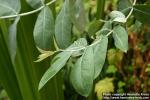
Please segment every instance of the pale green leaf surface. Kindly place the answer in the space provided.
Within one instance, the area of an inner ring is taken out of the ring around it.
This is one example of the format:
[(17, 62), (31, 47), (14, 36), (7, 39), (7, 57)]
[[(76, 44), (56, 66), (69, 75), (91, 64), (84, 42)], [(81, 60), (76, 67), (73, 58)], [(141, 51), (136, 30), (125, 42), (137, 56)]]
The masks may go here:
[(115, 17), (113, 21), (118, 22), (125, 23), (127, 21), (125, 17), (117, 17), (116, 19)]
[(65, 0), (64, 4), (61, 10), (56, 19), (55, 32), (56, 41), (59, 47), (59, 48), (63, 49), (68, 47), (71, 43), (71, 30), (72, 26), (70, 17), (69, 8), (68, 10), (69, 6), (69, 1), (67, 0)]
[(119, 11), (112, 11), (110, 14), (110, 16), (113, 21), (125, 23), (126, 21), (125, 15), (121, 12)]
[(40, 81), (39, 86), (39, 90), (54, 76), (59, 72), (66, 63), (70, 56), (71, 56), (72, 52), (63, 52), (59, 54), (53, 58), (52, 63), (50, 67), (45, 73)]
[(70, 8), (71, 19), (76, 28), (82, 33), (84, 31), (86, 24), (86, 18), (85, 11), (84, 7), (83, 0), (69, 0), (70, 6), (69, 10)]
[(12, 100), (16, 100), (16, 98), (20, 100), (23, 100), (21, 92), (19, 88), (18, 82), (15, 74), (15, 69), (14, 71), (13, 66), (10, 59), (11, 59), (9, 55), (9, 54), (6, 42), (4, 38), (4, 36), (1, 32), (0, 35), (0, 48), (1, 46), (0, 51), (0, 81), (2, 86), (4, 87), (8, 94), (11, 99)]
[(9, 50), (12, 62), (14, 63), (15, 58), (16, 54), (17, 46), (17, 38), (16, 40), (17, 34), (17, 25), (20, 19), (20, 17), (17, 17), (14, 22), (9, 28), (9, 43), (8, 41)]
[(0, 16), (6, 16), (11, 15), (18, 14), (21, 9), (21, 7), (20, 0), (0, 0)]
[(53, 48), (54, 44), (53, 40), (54, 30), (54, 19), (51, 11), (49, 7), (45, 7), (40, 13), (37, 19), (34, 30), (34, 38), (36, 45), (40, 48), (45, 50), (49, 50)]
[(72, 51), (73, 51), (72, 56), (72, 57), (76, 57), (82, 55), (83, 51), (83, 49), (87, 46), (87, 42), (85, 38), (81, 38), (79, 39), (72, 44), (72, 45), (67, 48), (67, 50)]
[(93, 53), (93, 48), (91, 47), (87, 47), (87, 48), (84, 52), (84, 53), (81, 58), (79, 58), (75, 65), (71, 70), (71, 72), (70, 79), (73, 86), (78, 93), (83, 96), (87, 97), (90, 93), (92, 89), (93, 82), (94, 76), (94, 68)]
[(129, 1), (131, 0), (118, 0), (118, 7), (117, 5), (118, 10), (122, 12), (126, 15), (128, 14), (132, 6), (131, 2)]
[(109, 21), (105, 23), (101, 29), (102, 30), (100, 30), (97, 32), (96, 33), (97, 36), (105, 35), (110, 32), (111, 29), (112, 31), (112, 21)]
[(102, 69), (105, 62), (107, 49), (108, 42), (108, 38), (106, 36), (102, 36), (101, 40), (98, 44), (94, 46), (94, 61), (95, 73), (94, 78), (96, 78), (100, 73)]
[(85, 38), (81, 38), (77, 40), (72, 44), (72, 45), (67, 48), (67, 50), (77, 51), (78, 50), (82, 48), (87, 46), (87, 40)]
[(127, 52), (128, 48), (128, 34), (124, 27), (117, 25), (119, 26), (115, 26), (113, 30), (113, 37), (115, 42), (115, 46), (124, 52)]
[(26, 1), (31, 7), (36, 8), (40, 8), (38, 7), (42, 6), (42, 2), (41, 1), (43, 0), (26, 0)]

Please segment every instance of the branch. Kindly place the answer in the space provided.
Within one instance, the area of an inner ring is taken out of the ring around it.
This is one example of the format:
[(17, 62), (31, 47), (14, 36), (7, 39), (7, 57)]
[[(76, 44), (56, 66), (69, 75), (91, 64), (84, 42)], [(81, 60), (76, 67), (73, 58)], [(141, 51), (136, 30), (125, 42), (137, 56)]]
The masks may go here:
[(132, 3), (132, 7), (129, 13), (126, 18), (126, 20), (130, 17), (134, 9), (133, 7), (136, 3), (136, 0), (134, 0), (133, 5)]
[[(13, 18), (20, 16), (21, 17), (22, 16), (26, 16), (37, 12), (43, 9), (45, 6), (44, 5), (38, 8), (39, 9), (32, 10), (32, 11), (19, 14), (6, 16), (1, 16), (0, 19), (4, 19)], [(49, 2), (45, 5), (48, 6), (55, 2), (57, 0), (53, 0)]]

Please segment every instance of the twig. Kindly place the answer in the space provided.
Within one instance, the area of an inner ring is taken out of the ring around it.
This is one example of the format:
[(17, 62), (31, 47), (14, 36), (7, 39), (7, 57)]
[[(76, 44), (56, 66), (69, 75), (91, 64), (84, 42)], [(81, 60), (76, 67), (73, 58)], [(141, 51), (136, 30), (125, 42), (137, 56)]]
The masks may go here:
[[(32, 11), (19, 14), (12, 15), (6, 16), (1, 16), (0, 19), (4, 19), (13, 18), (18, 16), (22, 17), (20, 16), (26, 16), (37, 12), (43, 9), (45, 6), (44, 5), (38, 8), (39, 9), (32, 10)], [(48, 6), (55, 2), (57, 0), (53, 0), (49, 2), (45, 5)]]
[(136, 0), (134, 0), (133, 5), (132, 3), (132, 7), (129, 13), (126, 18), (126, 20), (130, 17), (134, 9), (133, 7), (136, 3)]

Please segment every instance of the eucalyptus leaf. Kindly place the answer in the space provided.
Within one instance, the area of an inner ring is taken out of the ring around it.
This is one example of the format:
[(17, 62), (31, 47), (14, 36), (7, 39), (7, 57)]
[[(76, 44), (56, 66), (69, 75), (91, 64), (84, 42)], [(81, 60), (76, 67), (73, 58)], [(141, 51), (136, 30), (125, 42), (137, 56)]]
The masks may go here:
[(86, 24), (86, 18), (85, 11), (84, 7), (83, 0), (69, 0), (70, 6), (69, 10), (70, 9), (71, 18), (73, 23), (76, 27), (81, 33), (84, 31)]
[(107, 51), (108, 39), (106, 36), (102, 36), (100, 39), (102, 40), (97, 44), (94, 46), (94, 59), (95, 73), (94, 78), (98, 78), (97, 77), (100, 73), (102, 69), (105, 62), (106, 56)]
[(94, 63), (93, 59), (94, 61), (93, 56), (94, 56), (93, 53), (93, 48), (91, 47), (87, 47), (85, 50), (83, 55), (81, 55), (83, 56), (79, 58), (76, 63), (71, 70), (71, 72), (70, 79), (73, 86), (78, 93), (83, 96), (87, 97), (90, 93), (92, 89), (93, 82), (94, 76)]
[(18, 14), (20, 12), (21, 8), (20, 0), (0, 0), (0, 8), (1, 12), (0, 10), (0, 16), (3, 16), (14, 15)]
[[(143, 23), (149, 24), (150, 26), (150, 12), (149, 8), (150, 10), (150, 5), (135, 5), (134, 8), (133, 14), (137, 20), (141, 21)], [(141, 17), (141, 15), (142, 15), (142, 16)]]
[(20, 17), (17, 17), (14, 22), (9, 28), (9, 43), (8, 41), (9, 50), (12, 62), (14, 63), (15, 58), (16, 54), (17, 46), (17, 38), (16, 40), (17, 34), (17, 25), (20, 19)]
[(128, 34), (124, 27), (123, 27), (119, 25), (117, 26), (115, 26), (113, 30), (113, 37), (115, 42), (115, 46), (124, 52), (127, 52), (128, 48)]
[(49, 50), (53, 48), (54, 46), (53, 38), (54, 34), (54, 20), (53, 15), (49, 7), (45, 7), (40, 13), (38, 16), (34, 29), (34, 38), (36, 45), (40, 48), (45, 50)]
[(45, 72), (41, 80), (40, 81), (39, 86), (39, 90), (53, 77), (63, 68), (70, 56), (71, 56), (72, 52), (66, 52), (68, 51), (60, 53), (53, 58), (50, 68)]
[(32, 7), (36, 9), (37, 8), (38, 8), (42, 6), (42, 1), (44, 0), (26, 0), (27, 3)]
[(64, 4), (61, 10), (56, 19), (55, 32), (56, 41), (59, 47), (59, 48), (63, 49), (68, 47), (71, 43), (71, 33), (72, 25), (70, 17), (70, 13), (68, 7), (69, 9), (69, 1), (67, 0), (65, 0)]

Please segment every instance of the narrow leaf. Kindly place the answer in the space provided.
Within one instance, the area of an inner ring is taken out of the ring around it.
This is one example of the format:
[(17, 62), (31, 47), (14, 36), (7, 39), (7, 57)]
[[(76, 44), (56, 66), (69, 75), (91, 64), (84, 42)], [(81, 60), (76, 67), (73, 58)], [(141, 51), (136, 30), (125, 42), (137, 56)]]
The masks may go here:
[(114, 18), (119, 17), (125, 17), (123, 13), (119, 11), (112, 11), (109, 16), (114, 19)]
[(16, 54), (17, 46), (17, 38), (16, 40), (17, 34), (17, 25), (20, 19), (20, 17), (17, 17), (14, 22), (9, 28), (9, 40), (8, 44), (11, 58), (12, 62), (14, 63), (15, 58)]
[(45, 7), (40, 13), (37, 19), (34, 30), (34, 38), (36, 45), (40, 48), (45, 50), (49, 50), (53, 48), (54, 46), (53, 38), (54, 32), (54, 19), (51, 11), (49, 7)]
[(34, 62), (39, 62), (47, 58), (55, 53), (56, 52), (50, 51), (46, 51), (48, 52), (43, 53), (38, 56), (38, 60), (37, 60)]
[(70, 17), (69, 8), (68, 10), (69, 6), (69, 1), (67, 0), (65, 0), (63, 7), (60, 12), (56, 19), (55, 33), (56, 41), (59, 47), (59, 48), (63, 49), (69, 46), (71, 42), (71, 30), (72, 26)]
[(8, 94), (11, 99), (12, 100), (16, 100), (16, 97), (19, 100), (23, 100), (21, 92), (19, 87), (18, 80), (16, 76), (16, 73), (14, 69), (13, 70), (14, 66), (12, 64), (8, 50), (5, 39), (4, 40), (4, 36), (1, 32), (0, 35), (0, 81), (2, 86), (4, 87)]
[(121, 11), (122, 11), (128, 8), (129, 7), (133, 6), (132, 5), (130, 1), (131, 0), (118, 0), (118, 10)]
[(59, 54), (53, 58), (51, 66), (45, 73), (40, 81), (39, 86), (39, 90), (54, 76), (59, 72), (66, 63), (70, 56), (71, 56), (72, 52), (63, 52)]
[(82, 33), (84, 31), (86, 23), (85, 9), (84, 8), (83, 0), (69, 0), (70, 4), (70, 9), (69, 7), (70, 11), (71, 17), (73, 23), (78, 30)]
[[(150, 24), (150, 12), (149, 8), (150, 10), (150, 5), (135, 5), (134, 8), (133, 14), (137, 20), (141, 21), (143, 23)], [(142, 15), (142, 16), (141, 17), (141, 15)]]
[(94, 46), (94, 59), (95, 73), (94, 78), (96, 78), (100, 73), (102, 69), (105, 62), (107, 49), (108, 42), (108, 38), (106, 36), (102, 36), (101, 39), (101, 40), (98, 44)]
[(117, 25), (119, 26), (115, 26), (113, 30), (113, 37), (115, 42), (115, 46), (121, 50), (125, 52), (127, 52), (128, 48), (128, 34), (124, 27)]
[(0, 10), (0, 16), (6, 16), (11, 15), (18, 14), (21, 8), (20, 0), (0, 0), (0, 8), (1, 12)]
[(87, 48), (84, 53), (82, 57), (78, 59), (78, 60), (71, 70), (71, 72), (70, 79), (73, 86), (78, 93), (83, 96), (87, 97), (90, 93), (92, 89), (93, 82), (94, 76), (94, 68), (93, 53), (93, 48), (91, 47), (87, 47)]

